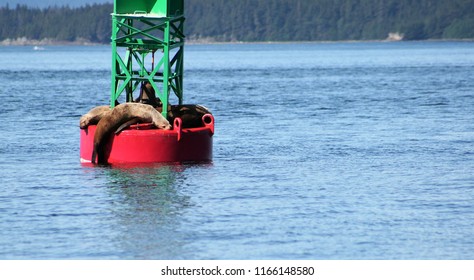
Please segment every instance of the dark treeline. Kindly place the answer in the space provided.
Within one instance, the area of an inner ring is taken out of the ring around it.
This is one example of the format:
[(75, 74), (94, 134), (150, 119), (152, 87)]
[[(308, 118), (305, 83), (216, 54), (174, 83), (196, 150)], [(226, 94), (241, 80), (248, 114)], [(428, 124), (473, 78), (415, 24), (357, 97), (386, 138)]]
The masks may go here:
[(325, 40), (374, 40), (387, 38), (388, 34), (398, 32), (404, 34), (407, 40), (465, 38), (474, 38), (474, 0), (321, 0), (187, 0), (188, 19), (187, 32), (189, 36), (204, 37), (211, 37), (225, 41), (231, 40), (254, 41), (278, 41), (297, 40), (302, 41)]
[[(298, 0), (185, 0), (186, 26), (186, 33), (189, 39), (223, 41), (290, 41), (341, 40), (378, 40), (387, 38), (388, 34), (397, 32), (404, 35), (405, 40), (444, 39), (459, 39), (474, 38), (474, 0)], [(80, 8), (54, 7), (43, 9), (21, 6), (0, 8), (0, 41), (24, 37), (29, 39), (38, 40), (46, 38), (58, 41), (73, 41), (82, 40), (107, 44), (110, 40), (112, 3), (99, 5), (88, 5)]]
[(44, 9), (36, 8), (30, 8), (24, 5), (18, 5), (12, 9), (7, 6), (0, 8), (0, 41), (7, 39), (12, 39), (25, 37), (31, 40), (40, 40), (46, 38), (58, 41), (71, 41), (82, 40), (92, 42), (105, 43), (110, 41), (111, 27), (111, 20), (110, 16), (113, 6), (109, 4), (101, 5), (90, 5), (78, 8), (60, 7), (52, 7)]

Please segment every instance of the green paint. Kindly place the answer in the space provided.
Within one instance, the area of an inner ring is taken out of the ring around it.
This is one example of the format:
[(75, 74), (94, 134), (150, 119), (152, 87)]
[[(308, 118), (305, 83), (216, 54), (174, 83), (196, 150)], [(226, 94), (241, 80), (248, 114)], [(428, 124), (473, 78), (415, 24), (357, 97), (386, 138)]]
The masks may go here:
[[(182, 105), (183, 93), (183, 80), (184, 30), (183, 0), (136, 0), (132, 1), (120, 0), (115, 0), (114, 11), (112, 15), (112, 70), (110, 107), (114, 107), (116, 102), (122, 93), (126, 92), (126, 102), (132, 102), (134, 90), (140, 89), (141, 82), (149, 81), (154, 88), (157, 97), (162, 101), (164, 109), (168, 106), (170, 93), (174, 93)], [(167, 110), (163, 110), (163, 116), (167, 116)]]

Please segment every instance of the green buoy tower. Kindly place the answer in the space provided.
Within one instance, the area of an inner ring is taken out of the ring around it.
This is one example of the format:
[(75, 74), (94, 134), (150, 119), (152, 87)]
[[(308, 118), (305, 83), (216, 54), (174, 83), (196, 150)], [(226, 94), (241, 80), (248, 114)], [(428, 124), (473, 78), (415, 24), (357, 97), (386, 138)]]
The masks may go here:
[[(180, 105), (183, 101), (183, 61), (185, 36), (183, 31), (184, 27), (184, 5), (183, 0), (114, 0), (114, 10), (112, 16), (112, 70), (110, 107), (114, 107), (120, 96), (124, 93), (126, 102), (133, 102), (133, 93), (144, 82), (149, 82), (153, 87), (164, 108), (168, 107), (170, 97), (176, 96)], [(163, 117), (167, 117), (167, 110), (162, 110)]]

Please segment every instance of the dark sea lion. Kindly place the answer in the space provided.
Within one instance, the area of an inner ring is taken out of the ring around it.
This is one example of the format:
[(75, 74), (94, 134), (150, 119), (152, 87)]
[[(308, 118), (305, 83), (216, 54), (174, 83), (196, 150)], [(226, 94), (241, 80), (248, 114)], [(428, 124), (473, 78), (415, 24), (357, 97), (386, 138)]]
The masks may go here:
[(155, 126), (160, 129), (168, 130), (171, 129), (171, 125), (156, 109), (149, 105), (137, 103), (124, 103), (117, 106), (108, 114), (107, 114), (98, 122), (94, 136), (93, 151), (91, 159), (92, 163), (105, 164), (107, 163), (104, 157), (104, 150), (105, 142), (110, 134), (117, 129), (123, 124), (133, 120), (137, 120), (144, 123), (151, 123)]
[(154, 89), (150, 82), (146, 82), (142, 83), (142, 84), (139, 97), (135, 100), (135, 102), (140, 103), (151, 105), (151, 106), (156, 107), (161, 106), (161, 101), (156, 96), (155, 90)]
[(109, 105), (106, 105), (102, 106), (98, 106), (92, 109), (87, 113), (83, 115), (80, 119), (80, 128), (83, 129), (87, 128), (87, 126), (97, 124), (100, 120), (100, 119), (111, 111), (110, 107)]
[(177, 117), (181, 118), (182, 122), (182, 128), (190, 128), (201, 127), (204, 125), (202, 121), (202, 117), (206, 114), (212, 114), (209, 109), (201, 105), (193, 104), (187, 104), (185, 105), (172, 105), (168, 110), (168, 119), (175, 120), (173, 119)]

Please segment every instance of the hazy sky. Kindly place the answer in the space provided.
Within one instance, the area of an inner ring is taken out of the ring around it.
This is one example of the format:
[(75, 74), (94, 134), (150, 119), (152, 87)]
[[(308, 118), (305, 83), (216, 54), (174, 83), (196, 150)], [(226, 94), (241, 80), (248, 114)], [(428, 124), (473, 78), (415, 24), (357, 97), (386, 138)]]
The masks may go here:
[(103, 3), (113, 3), (113, 0), (0, 0), (0, 7), (4, 7), (8, 3), (11, 8), (15, 7), (18, 4), (25, 4), (32, 7), (40, 7), (42, 8), (55, 5), (59, 6), (63, 6), (68, 5), (72, 7), (82, 6), (86, 4)]

